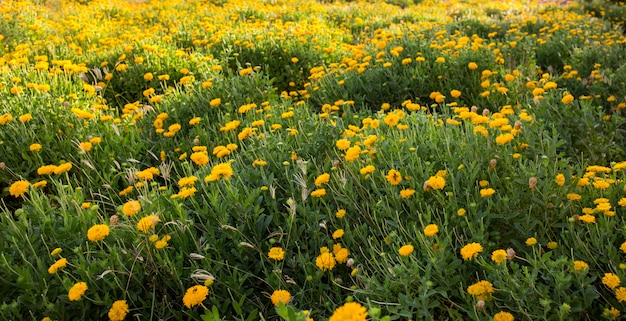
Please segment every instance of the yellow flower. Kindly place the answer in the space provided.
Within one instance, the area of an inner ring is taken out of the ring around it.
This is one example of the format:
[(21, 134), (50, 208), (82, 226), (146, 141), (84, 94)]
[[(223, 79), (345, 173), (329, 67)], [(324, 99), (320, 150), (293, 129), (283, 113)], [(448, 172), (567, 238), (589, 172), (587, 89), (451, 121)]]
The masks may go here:
[(195, 285), (194, 287), (188, 288), (183, 298), (183, 302), (186, 307), (190, 308), (194, 306), (199, 305), (205, 300), (209, 292), (208, 288), (203, 285)]
[(360, 174), (365, 175), (366, 175), (375, 171), (375, 167), (372, 165), (368, 165), (363, 168), (360, 169)]
[(610, 317), (611, 317), (612, 320), (616, 320), (620, 315), (621, 314), (619, 310), (613, 307), (609, 308), (611, 309), (605, 308), (604, 310), (606, 314)]
[(179, 186), (183, 187), (186, 186), (190, 186), (194, 185), (198, 178), (194, 176), (191, 176), (187, 177), (183, 177), (177, 182)]
[(561, 100), (563, 104), (569, 104), (573, 102), (574, 100), (574, 96), (570, 94), (565, 94), (567, 95), (563, 96), (562, 100)]
[(51, 256), (55, 256), (60, 254), (62, 251), (62, 249), (60, 248), (55, 248), (50, 254)]
[(474, 70), (478, 68), (478, 65), (474, 62), (470, 62), (469, 64), (468, 62), (468, 67), (470, 70)]
[(61, 258), (51, 265), (48, 270), (49, 274), (54, 274), (60, 269), (65, 267), (67, 263), (67, 259), (65, 258)]
[(55, 167), (53, 172), (58, 175), (69, 171), (72, 167), (72, 163), (70, 163), (68, 162)]
[(32, 115), (28, 113), (23, 115), (22, 115), (18, 117), (19, 121), (23, 123), (30, 122), (28, 121), (32, 120)]
[(466, 214), (466, 210), (463, 208), (461, 208), (457, 210), (457, 215), (460, 216), (464, 216)]
[(316, 178), (315, 183), (316, 186), (320, 186), (329, 182), (330, 176), (328, 173), (325, 173), (320, 175)]
[(503, 262), (507, 259), (507, 252), (504, 250), (500, 249), (492, 252), (492, 256), (491, 258), (495, 263), (499, 264)]
[(466, 244), (460, 251), (461, 255), (464, 260), (470, 260), (478, 256), (479, 253), (483, 251), (483, 250), (482, 246), (478, 243), (473, 242), (475, 243)]
[(496, 191), (492, 188), (485, 188), (487, 189), (482, 189), (479, 191), (482, 198), (483, 197), (488, 197), (492, 196), (495, 192)]
[(36, 143), (29, 145), (29, 150), (32, 151), (39, 151), (42, 147), (42, 145), (37, 143)]
[(453, 98), (457, 98), (461, 96), (461, 91), (457, 90), (452, 90), (450, 93), (450, 94)]
[(239, 126), (240, 122), (241, 121), (235, 120), (234, 120), (227, 123), (222, 127), (220, 127), (220, 131), (225, 132), (231, 131), (234, 130)]
[(193, 126), (194, 125), (198, 124), (201, 120), (201, 118), (199, 117), (195, 117), (190, 120), (189, 120), (188, 124)]
[(347, 248), (343, 248), (340, 244), (334, 244), (333, 247), (333, 253), (335, 256), (336, 261), (341, 264), (346, 263), (348, 259), (349, 254), (349, 250)]
[(514, 138), (514, 136), (510, 133), (506, 133), (498, 136), (497, 136), (495, 140), (497, 144), (503, 145), (513, 140)]
[(393, 185), (398, 185), (402, 180), (402, 175), (397, 170), (393, 169), (391, 169), (385, 177), (390, 184)]
[(614, 289), (619, 286), (621, 282), (620, 278), (616, 275), (612, 273), (605, 273), (603, 278), (602, 279), (602, 283), (611, 289)]
[(279, 247), (272, 247), (268, 253), (268, 258), (273, 259), (279, 261), (283, 260), (284, 258), (285, 253), (283, 249)]
[(400, 191), (400, 194), (402, 198), (407, 199), (405, 198), (410, 198), (416, 191), (412, 189), (404, 189)]
[(446, 183), (444, 178), (441, 176), (437, 175), (435, 176), (431, 176), (428, 180), (427, 182), (428, 186), (429, 187), (436, 190), (442, 190), (445, 186)]
[(554, 241), (553, 241), (546, 243), (547, 248), (553, 250), (557, 248), (558, 247), (558, 243)]
[(526, 245), (528, 246), (532, 246), (537, 244), (537, 242), (536, 238), (532, 237), (528, 238), (525, 242)]
[(565, 182), (565, 178), (563, 174), (558, 174), (555, 179), (555, 181), (559, 186), (563, 186)]
[(359, 146), (353, 146), (346, 151), (345, 157), (346, 161), (348, 161), (350, 162), (355, 160), (358, 159), (359, 155), (360, 155), (361, 149)]
[(590, 214), (586, 214), (578, 217), (579, 220), (584, 222), (588, 224), (595, 223), (596, 221), (596, 220), (595, 216), (589, 215)]
[(626, 302), (626, 288), (624, 287), (620, 287), (616, 289), (615, 292), (616, 297), (619, 302)]
[(335, 214), (336, 217), (339, 218), (343, 218), (346, 214), (346, 210), (342, 209), (339, 209)]
[(104, 224), (98, 224), (93, 226), (88, 230), (87, 235), (89, 240), (93, 242), (96, 242), (101, 240), (108, 236), (110, 232), (110, 227)]
[(368, 316), (367, 309), (360, 304), (356, 302), (348, 302), (335, 310), (329, 319), (329, 321), (366, 321)]
[(439, 231), (438, 226), (435, 224), (430, 224), (424, 228), (424, 234), (429, 237), (432, 237), (436, 235)]
[(574, 266), (574, 271), (577, 272), (582, 272), (588, 269), (589, 267), (587, 263), (586, 262), (577, 260), (573, 262)]
[(233, 171), (230, 163), (224, 163), (216, 165), (212, 169), (210, 175), (206, 176), (204, 180), (206, 181), (204, 182), (214, 181), (222, 179), (224, 179), (228, 180), (233, 175)]
[(178, 193), (171, 196), (172, 199), (177, 198), (183, 198), (183, 199), (194, 195), (197, 190), (195, 187), (183, 187)]
[(398, 251), (399, 254), (403, 256), (408, 256), (414, 251), (414, 247), (413, 246), (409, 244), (410, 245), (405, 245), (401, 247)]
[(70, 289), (68, 293), (68, 297), (70, 301), (78, 301), (86, 291), (88, 288), (87, 284), (84, 282), (80, 282), (73, 285)]
[(344, 231), (343, 229), (339, 229), (334, 232), (333, 233), (332, 235), (333, 239), (337, 239), (342, 237), (344, 235)]
[(10, 195), (14, 196), (16, 198), (23, 196), (26, 192), (30, 184), (28, 181), (22, 180), (20, 180), (15, 182), (10, 186), (9, 191)]
[(333, 254), (331, 253), (321, 253), (316, 259), (316, 265), (319, 269), (323, 271), (331, 270), (335, 267), (336, 261)]
[(206, 152), (195, 152), (190, 155), (190, 159), (197, 165), (203, 166), (208, 164), (209, 160), (209, 158)]
[(485, 280), (481, 280), (467, 288), (467, 292), (478, 300), (483, 300), (485, 301), (490, 299), (493, 292), (494, 294), (493, 284)]
[(108, 316), (111, 321), (120, 321), (124, 320), (126, 316), (129, 311), (129, 308), (127, 303), (126, 300), (118, 300), (113, 303), (111, 308), (108, 313)]
[(147, 216), (141, 219), (137, 224), (137, 229), (143, 232), (143, 233), (147, 233), (149, 229), (156, 227), (156, 226), (160, 220), (159, 219), (155, 214), (151, 214), (150, 216)]
[(582, 199), (581, 195), (576, 193), (568, 193), (566, 196), (568, 200), (573, 201), (577, 201)]
[(626, 242), (625, 242), (621, 244), (620, 248), (625, 254), (626, 252)]
[(135, 200), (133, 200), (126, 202), (122, 207), (122, 213), (129, 216), (132, 216), (136, 214), (141, 210), (141, 206), (139, 202)]
[(313, 191), (312, 190), (311, 195), (310, 193), (311, 197), (321, 197), (327, 194), (325, 189), (317, 189)]
[(494, 321), (514, 321), (514, 317), (511, 313), (502, 311), (494, 315), (493, 320)]
[(286, 305), (287, 304), (288, 304), (291, 299), (291, 297), (290, 293), (286, 290), (276, 290), (272, 293), (271, 298), (271, 300), (274, 305), (274, 306), (278, 307), (279, 306), (281, 302)]

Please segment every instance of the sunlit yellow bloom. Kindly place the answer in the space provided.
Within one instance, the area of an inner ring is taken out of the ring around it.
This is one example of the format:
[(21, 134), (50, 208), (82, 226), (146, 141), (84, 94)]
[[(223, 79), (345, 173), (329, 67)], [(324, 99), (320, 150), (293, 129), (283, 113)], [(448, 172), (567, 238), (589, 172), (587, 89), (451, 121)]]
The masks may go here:
[(70, 301), (78, 301), (84, 294), (88, 288), (87, 284), (84, 282), (79, 282), (75, 284), (70, 289), (68, 293), (68, 297)]
[(401, 247), (398, 251), (398, 253), (402, 256), (408, 256), (414, 251), (414, 247), (413, 246), (409, 244), (410, 245), (405, 245)]
[(483, 251), (483, 250), (482, 246), (478, 243), (473, 242), (475, 243), (466, 244), (460, 251), (463, 260), (470, 260), (478, 256), (479, 253)]
[(439, 231), (438, 226), (435, 224), (430, 224), (424, 228), (424, 234), (429, 237), (432, 237), (436, 235)]

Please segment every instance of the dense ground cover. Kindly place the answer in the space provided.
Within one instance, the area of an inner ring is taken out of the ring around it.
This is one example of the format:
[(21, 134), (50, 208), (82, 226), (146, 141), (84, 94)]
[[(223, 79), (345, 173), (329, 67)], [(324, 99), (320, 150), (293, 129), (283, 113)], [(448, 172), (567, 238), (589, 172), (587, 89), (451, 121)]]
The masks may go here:
[(8, 320), (408, 320), (560, 320), (617, 319), (626, 308), (626, 224), (626, 121), (626, 44), (621, 3), (586, 2), (565, 7), (515, 1), (386, 1), (321, 3), (313, 1), (8, 1), (0, 2), (0, 227), (0, 318)]

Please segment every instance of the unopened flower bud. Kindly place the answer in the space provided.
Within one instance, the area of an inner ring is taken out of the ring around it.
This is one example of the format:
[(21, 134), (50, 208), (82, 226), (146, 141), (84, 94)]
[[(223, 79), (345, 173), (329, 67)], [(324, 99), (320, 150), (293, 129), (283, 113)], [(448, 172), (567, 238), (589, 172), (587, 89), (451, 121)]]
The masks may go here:
[(485, 305), (485, 301), (483, 300), (479, 300), (476, 304), (476, 306), (475, 304), (477, 310), (481, 310), (484, 309)]
[(482, 111), (482, 115), (484, 116), (488, 116), (490, 113), (489, 109), (485, 109)]
[(520, 121), (516, 121), (514, 125), (514, 129), (519, 130), (521, 129), (522, 125), (522, 124)]
[(476, 113), (478, 109), (478, 107), (476, 106), (472, 106), (471, 108), (471, 112), (472, 112)]
[(507, 260), (511, 261), (515, 258), (516, 254), (516, 251), (512, 248), (507, 248), (506, 252), (507, 254)]
[(194, 138), (193, 142), (196, 146), (200, 144), (200, 140), (198, 138)]
[(346, 263), (347, 268), (348, 267), (352, 267), (354, 264), (354, 260), (353, 258), (349, 258)]
[(537, 178), (535, 177), (530, 177), (529, 180), (529, 187), (530, 189), (534, 189), (537, 183)]
[(489, 167), (492, 169), (494, 169), (495, 168), (497, 164), (497, 160), (495, 159), (491, 159), (489, 163)]
[(110, 225), (113, 226), (117, 225), (118, 223), (119, 218), (118, 215), (114, 215), (110, 217)]

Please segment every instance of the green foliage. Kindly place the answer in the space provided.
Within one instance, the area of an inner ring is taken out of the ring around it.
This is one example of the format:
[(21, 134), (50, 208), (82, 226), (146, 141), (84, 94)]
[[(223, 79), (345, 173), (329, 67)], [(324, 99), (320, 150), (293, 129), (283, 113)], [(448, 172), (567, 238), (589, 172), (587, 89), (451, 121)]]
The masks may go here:
[[(418, 1), (302, 2), (265, 1), (246, 6), (228, 1), (72, 3), (61, 10), (54, 4), (13, 1), (1, 4), (4, 19), (0, 23), (0, 162), (0, 319), (105, 320), (122, 299), (130, 307), (125, 319), (202, 320), (325, 320), (343, 313), (373, 321), (439, 319), (493, 320), (497, 313), (510, 313), (517, 320), (610, 319), (625, 308), (624, 227), (626, 151), (626, 74), (624, 38), (604, 21), (582, 15), (583, 8), (528, 7), (515, 3), (448, 3), (421, 5)], [(76, 299), (72, 287), (81, 281), (89, 288)], [(616, 11), (598, 9), (599, 16), (618, 16)], [(33, 11), (20, 12), (22, 5), (33, 5)], [(606, 281), (609, 272), (620, 282)]]

